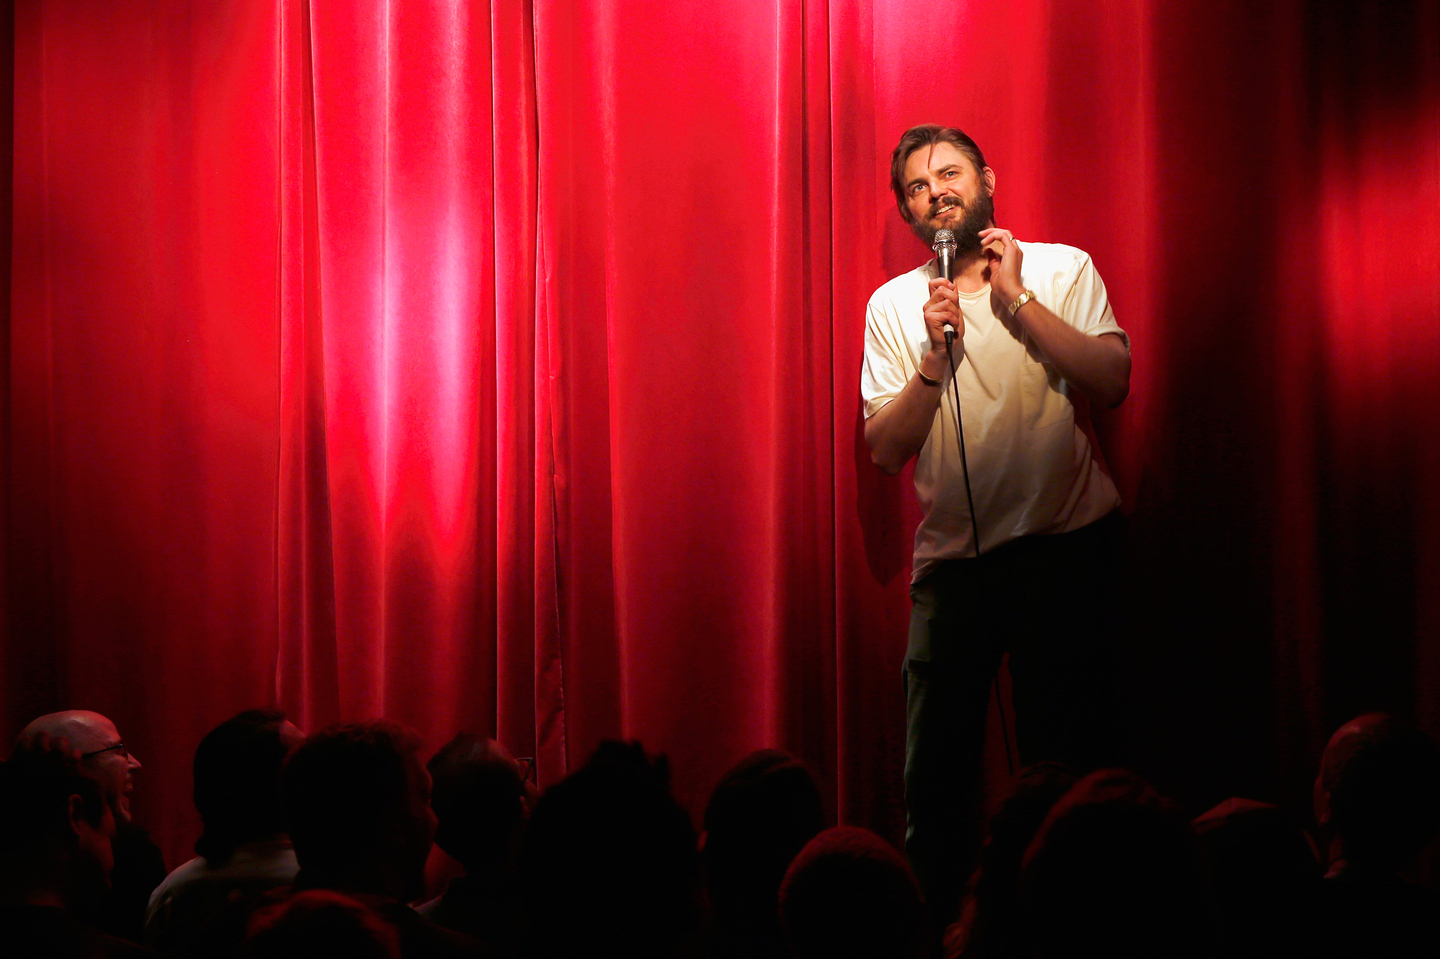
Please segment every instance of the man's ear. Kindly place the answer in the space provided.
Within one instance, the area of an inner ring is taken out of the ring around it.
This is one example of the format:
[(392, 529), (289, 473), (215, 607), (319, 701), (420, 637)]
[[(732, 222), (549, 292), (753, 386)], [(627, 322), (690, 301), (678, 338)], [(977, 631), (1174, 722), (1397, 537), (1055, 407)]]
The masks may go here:
[(985, 166), (982, 171), (982, 176), (985, 186), (988, 195), (993, 195), (996, 182), (995, 174), (992, 168)]
[(93, 830), (86, 812), (86, 805), (83, 797), (78, 794), (72, 794), (67, 801), (67, 817), (72, 833), (78, 836), (82, 834), (82, 830)]

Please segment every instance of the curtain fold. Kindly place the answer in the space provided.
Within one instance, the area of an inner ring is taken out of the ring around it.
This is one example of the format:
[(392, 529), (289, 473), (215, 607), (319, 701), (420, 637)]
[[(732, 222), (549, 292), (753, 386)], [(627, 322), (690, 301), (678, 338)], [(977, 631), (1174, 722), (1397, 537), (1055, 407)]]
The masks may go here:
[[(1238, 0), (976, 3), (822, 0), (708, 4), (590, 0), (22, 1), (15, 4), (10, 287), (5, 394), (3, 711), (11, 731), (46, 709), (83, 705), (112, 715), (144, 764), (134, 806), (177, 863), (196, 832), (187, 770), (203, 731), (241, 708), (277, 701), (306, 727), (382, 713), (416, 726), (433, 748), (461, 727), (497, 735), (553, 783), (606, 737), (633, 737), (670, 756), (676, 794), (697, 813), (724, 768), (761, 745), (791, 749), (819, 772), (836, 818), (898, 835), (909, 555), (917, 514), (908, 474), (887, 478), (869, 463), (857, 397), (865, 303), (876, 286), (928, 257), (897, 217), (888, 189), (889, 149), (910, 124), (952, 121), (976, 137), (998, 175), (997, 215), (1022, 238), (1069, 243), (1090, 252), (1135, 346), (1132, 396), (1118, 411), (1090, 411), (1128, 510), (1132, 567), (1113, 576), (1132, 625), (1124, 639), (1136, 766), (1198, 808), (1232, 792), (1301, 802), (1326, 731), (1362, 707), (1408, 710), (1440, 732), (1440, 518), (1427, 493), (1440, 477), (1440, 233), (1440, 43), (1433, 5), (1377, 0), (1278, 3), (1260, 15)], [(994, 788), (1004, 785), (998, 733), (989, 745)]]

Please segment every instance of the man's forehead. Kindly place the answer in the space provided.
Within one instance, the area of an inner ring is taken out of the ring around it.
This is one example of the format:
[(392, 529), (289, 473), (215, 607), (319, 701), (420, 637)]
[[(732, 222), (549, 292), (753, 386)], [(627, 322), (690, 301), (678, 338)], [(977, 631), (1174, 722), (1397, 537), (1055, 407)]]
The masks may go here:
[(53, 737), (65, 737), (73, 748), (88, 751), (118, 742), (120, 738), (117, 728), (112, 721), (103, 715), (89, 710), (68, 710), (39, 717), (28, 725), (22, 735), (44, 732)]
[(905, 165), (906, 182), (916, 178), (923, 177), (925, 173), (956, 165), (968, 167), (973, 166), (967, 156), (951, 143), (943, 141), (918, 148), (907, 157)]

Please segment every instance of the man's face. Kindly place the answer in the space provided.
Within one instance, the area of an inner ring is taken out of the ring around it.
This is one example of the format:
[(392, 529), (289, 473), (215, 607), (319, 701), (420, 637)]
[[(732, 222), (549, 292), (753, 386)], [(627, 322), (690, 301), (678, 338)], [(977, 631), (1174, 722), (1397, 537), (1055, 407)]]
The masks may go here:
[(953, 144), (942, 142), (915, 150), (906, 159), (903, 178), (906, 205), (914, 231), (928, 246), (933, 245), (935, 233), (941, 229), (950, 229), (956, 234), (957, 254), (978, 253), (981, 247), (978, 233), (993, 223), (993, 174), (988, 167), (981, 171)]
[(406, 895), (413, 899), (424, 893), (424, 868), (430, 853), (438, 823), (430, 802), (433, 780), (417, 753), (413, 752), (407, 756), (406, 763), (408, 784), (407, 795), (407, 826), (402, 841), (404, 848), (402, 854), (405, 860), (404, 879), (407, 885)]
[(80, 796), (69, 796), (69, 816), (75, 844), (64, 878), (64, 897), (69, 906), (85, 911), (101, 902), (111, 889), (111, 875), (114, 865), (114, 856), (112, 843), (116, 828), (114, 816), (110, 805), (102, 805), (99, 822), (92, 824)]
[(104, 808), (99, 824), (91, 825), (87, 819), (75, 817), (74, 828), (78, 845), (87, 868), (100, 878), (102, 884), (108, 887), (114, 864), (112, 841), (116, 831), (115, 817), (109, 805)]
[(129, 793), (133, 791), (133, 773), (142, 767), (140, 762), (121, 745), (122, 739), (113, 722), (100, 714), (88, 714), (82, 722), (76, 725), (71, 745), (82, 753), (81, 769), (88, 776), (98, 781), (117, 821), (130, 821)]

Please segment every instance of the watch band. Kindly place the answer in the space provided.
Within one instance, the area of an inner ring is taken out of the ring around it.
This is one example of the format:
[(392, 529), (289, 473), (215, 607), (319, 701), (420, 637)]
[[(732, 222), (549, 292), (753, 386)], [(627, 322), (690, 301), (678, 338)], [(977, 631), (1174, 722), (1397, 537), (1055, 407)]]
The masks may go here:
[(1031, 300), (1036, 298), (1036, 294), (1032, 290), (1026, 289), (1023, 293), (1012, 302), (1007, 308), (1009, 315), (1014, 316), (1021, 307)]

